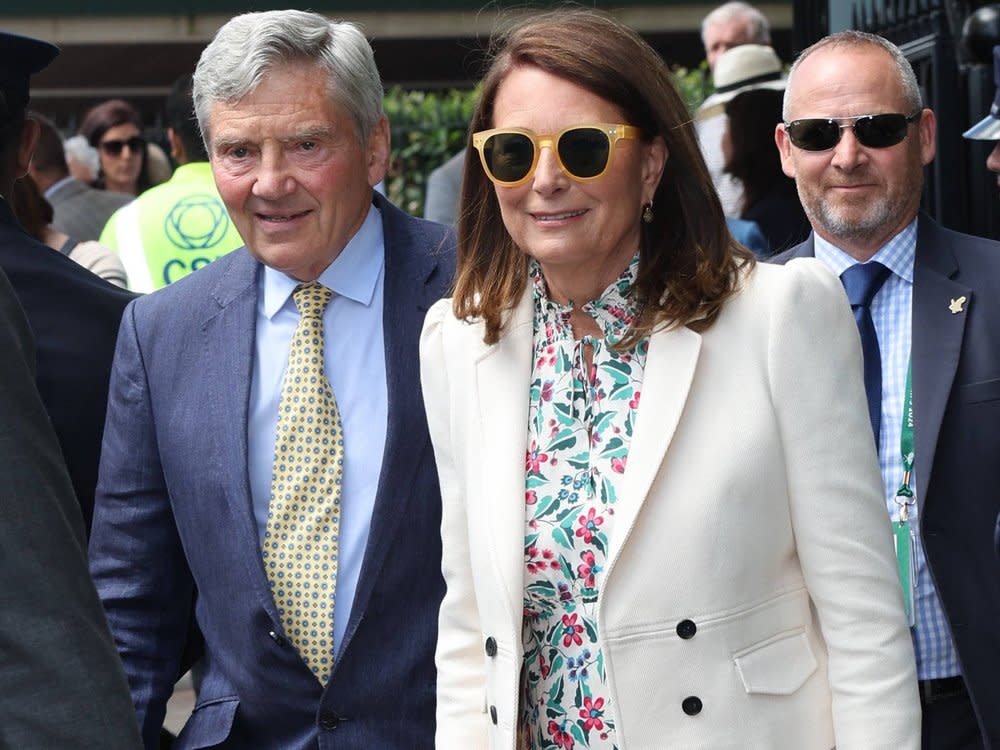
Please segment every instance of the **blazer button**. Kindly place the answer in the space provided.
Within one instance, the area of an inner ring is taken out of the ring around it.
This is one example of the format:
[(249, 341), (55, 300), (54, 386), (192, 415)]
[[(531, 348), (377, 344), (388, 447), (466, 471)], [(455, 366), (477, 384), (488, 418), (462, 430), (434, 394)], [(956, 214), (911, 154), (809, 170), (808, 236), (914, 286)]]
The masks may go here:
[(695, 623), (688, 619), (686, 619), (679, 622), (676, 627), (676, 631), (678, 636), (683, 639), (690, 639), (697, 633), (697, 627)]
[(686, 715), (693, 716), (698, 714), (701, 712), (703, 705), (701, 700), (696, 696), (689, 696), (682, 701), (682, 709)]
[(331, 730), (336, 729), (339, 723), (339, 718), (335, 713), (329, 712), (323, 712), (320, 716), (320, 725), (323, 730)]
[(494, 638), (491, 636), (486, 639), (485, 644), (485, 652), (488, 657), (495, 657), (497, 650), (497, 644)]
[(495, 705), (490, 705), (490, 717), (493, 724), (496, 725), (498, 724), (497, 710)]

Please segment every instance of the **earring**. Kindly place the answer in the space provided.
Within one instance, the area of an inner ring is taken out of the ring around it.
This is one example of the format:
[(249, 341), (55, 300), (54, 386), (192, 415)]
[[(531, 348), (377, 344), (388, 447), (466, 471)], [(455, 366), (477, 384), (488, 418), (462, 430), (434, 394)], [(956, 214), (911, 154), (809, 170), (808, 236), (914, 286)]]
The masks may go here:
[(650, 200), (645, 206), (642, 213), (642, 220), (647, 224), (651, 224), (654, 218), (654, 214), (652, 208), (652, 200)]

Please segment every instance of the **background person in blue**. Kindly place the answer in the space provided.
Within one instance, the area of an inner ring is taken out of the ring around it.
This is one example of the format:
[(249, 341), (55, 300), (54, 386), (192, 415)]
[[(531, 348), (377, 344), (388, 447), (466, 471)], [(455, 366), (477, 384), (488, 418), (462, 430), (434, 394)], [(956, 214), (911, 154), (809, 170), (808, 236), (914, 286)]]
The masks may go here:
[[(91, 556), (92, 571), (122, 656), (146, 745), (155, 749), (172, 683), (183, 671), (182, 656), (192, 628), (203, 636), (201, 685), (195, 710), (173, 746), (182, 750), (210, 747), (256, 750), (389, 750), (433, 747), (436, 675), (433, 659), (443, 582), (440, 567), (440, 496), (419, 386), (418, 339), (425, 312), (447, 289), (454, 266), (448, 229), (404, 214), (373, 190), (389, 165), (389, 127), (382, 110), (382, 88), (370, 46), (357, 26), (291, 10), (239, 15), (225, 24), (202, 54), (194, 77), (194, 100), (219, 192), (247, 244), (182, 280), (137, 300), (126, 312), (115, 363)], [(312, 460), (280, 459), (295, 434)], [(286, 604), (305, 592), (287, 582), (310, 583), (315, 594), (299, 609)], [(311, 567), (290, 570), (300, 553)]]

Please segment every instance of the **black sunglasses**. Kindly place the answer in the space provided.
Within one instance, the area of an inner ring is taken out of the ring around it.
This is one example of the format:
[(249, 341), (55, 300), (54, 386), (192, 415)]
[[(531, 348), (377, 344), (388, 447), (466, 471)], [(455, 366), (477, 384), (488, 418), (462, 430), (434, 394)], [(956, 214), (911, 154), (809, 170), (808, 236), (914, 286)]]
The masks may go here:
[(537, 134), (529, 130), (518, 128), (503, 128), (481, 131), (473, 134), (473, 145), (478, 151), (487, 176), (496, 184), (506, 187), (513, 187), (524, 183), (532, 176), (538, 163), (541, 148), (547, 146), (553, 149), (558, 164), (564, 173), (581, 183), (594, 180), (604, 175), (610, 167), (614, 149), (619, 140), (640, 138), (642, 134), (639, 128), (631, 125), (598, 123), (600, 124), (572, 126), (554, 134)]
[(116, 156), (120, 155), (123, 149), (127, 146), (132, 154), (137, 153), (145, 148), (146, 142), (144, 138), (140, 136), (134, 136), (126, 140), (109, 140), (105, 141), (100, 144), (101, 149), (110, 156)]
[(907, 135), (908, 125), (920, 119), (921, 110), (910, 116), (894, 113), (862, 115), (853, 117), (833, 118), (807, 118), (784, 123), (785, 130), (794, 146), (802, 150), (817, 152), (829, 150), (835, 147), (841, 139), (843, 129), (851, 128), (860, 145), (871, 148), (887, 148), (902, 142)]

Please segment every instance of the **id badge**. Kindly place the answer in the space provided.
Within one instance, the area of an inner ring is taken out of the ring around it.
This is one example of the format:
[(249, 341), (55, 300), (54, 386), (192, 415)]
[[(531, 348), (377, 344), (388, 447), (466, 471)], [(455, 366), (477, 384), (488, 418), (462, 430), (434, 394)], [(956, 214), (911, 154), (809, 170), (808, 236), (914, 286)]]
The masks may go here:
[(914, 598), (914, 578), (915, 564), (914, 557), (915, 553), (910, 522), (906, 521), (893, 521), (892, 525), (895, 549), (899, 578), (904, 596), (907, 618), (911, 629), (915, 624), (915, 618), (913, 602)]

